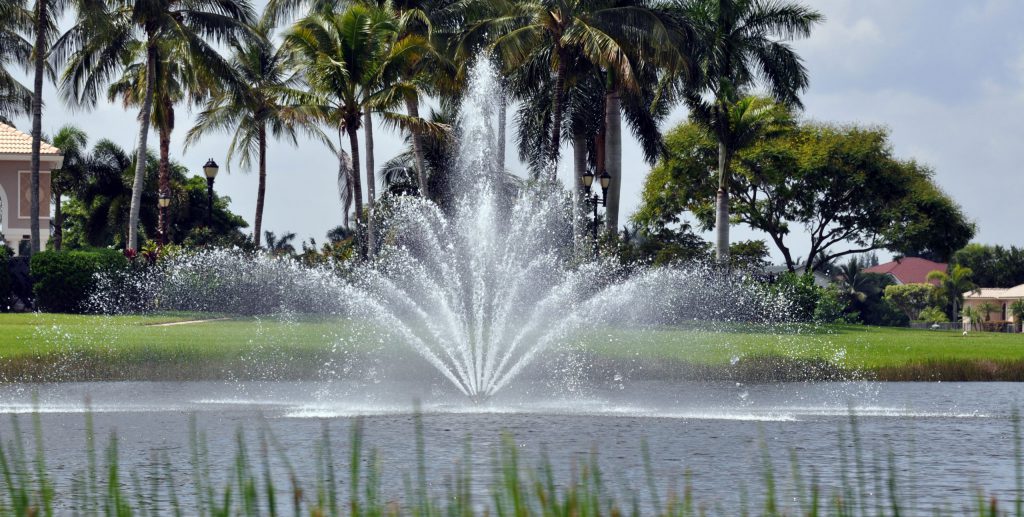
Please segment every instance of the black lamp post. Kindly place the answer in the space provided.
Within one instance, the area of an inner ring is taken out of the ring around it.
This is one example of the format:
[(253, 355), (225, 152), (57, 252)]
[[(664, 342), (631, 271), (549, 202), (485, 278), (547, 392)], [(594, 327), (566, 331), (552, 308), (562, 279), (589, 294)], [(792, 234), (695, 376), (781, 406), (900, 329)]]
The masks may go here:
[(210, 227), (212, 223), (213, 193), (213, 189), (215, 178), (220, 167), (214, 161), (211, 157), (203, 167), (204, 173), (207, 179), (208, 195), (207, 227)]
[(596, 193), (591, 194), (592, 187), (595, 176), (592, 171), (586, 171), (582, 177), (582, 182), (586, 192), (586, 200), (592, 207), (593, 212), (592, 229), (592, 233), (594, 241), (594, 250), (595, 258), (598, 254), (598, 247), (597, 243), (598, 235), (598, 206), (606, 206), (607, 198), (607, 193), (611, 180), (611, 176), (604, 170), (599, 177), (599, 182), (602, 192), (600, 199)]
[(159, 192), (158, 202), (159, 212), (160, 227), (159, 231), (160, 235), (160, 245), (162, 246), (167, 244), (168, 225), (167, 216), (167, 210), (170, 204), (170, 192), (165, 189)]

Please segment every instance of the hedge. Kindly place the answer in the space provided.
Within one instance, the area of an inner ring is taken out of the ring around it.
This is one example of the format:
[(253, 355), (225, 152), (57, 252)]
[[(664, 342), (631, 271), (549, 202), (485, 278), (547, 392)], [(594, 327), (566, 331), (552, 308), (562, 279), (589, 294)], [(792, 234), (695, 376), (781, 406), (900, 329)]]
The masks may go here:
[(0, 311), (8, 311), (12, 293), (12, 282), (9, 263), (10, 259), (13, 254), (11, 249), (6, 246), (0, 246)]
[(98, 249), (89, 251), (44, 251), (33, 255), (30, 264), (30, 273), (33, 280), (33, 290), (37, 309), (52, 312), (82, 313), (90, 311), (87, 303), (96, 285), (95, 273), (112, 271), (127, 268), (128, 262), (121, 251), (109, 249)]

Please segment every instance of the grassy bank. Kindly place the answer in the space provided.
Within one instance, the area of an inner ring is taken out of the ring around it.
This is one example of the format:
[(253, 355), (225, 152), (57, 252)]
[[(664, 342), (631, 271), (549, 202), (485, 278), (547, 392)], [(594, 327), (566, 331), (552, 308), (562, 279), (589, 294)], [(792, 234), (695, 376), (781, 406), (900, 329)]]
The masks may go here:
[(827, 377), (852, 374), (866, 378), (895, 381), (941, 380), (952, 381), (984, 381), (991, 380), (1024, 381), (1024, 334), (972, 332), (965, 336), (960, 332), (846, 325), (785, 325), (767, 328), (734, 326), (714, 330), (700, 329), (665, 329), (638, 331), (609, 331), (588, 343), (587, 348), (600, 357), (639, 361), (654, 365), (666, 363), (684, 363), (697, 367), (730, 365), (741, 371), (760, 368), (794, 368), (802, 366), (822, 369)]
[[(225, 318), (221, 315), (176, 313), (141, 316), (89, 316), (46, 314), (0, 314), (0, 379), (21, 380), (156, 379), (166, 380), (223, 378), (227, 374), (242, 377), (261, 377), (270, 373), (285, 378), (310, 378), (325, 364), (361, 356), (376, 348), (392, 346), (381, 342), (364, 326), (345, 319), (294, 318)], [(731, 326), (714, 329), (703, 327), (595, 331), (574, 346), (597, 363), (643, 367), (649, 373), (668, 375), (683, 372), (683, 376), (757, 380), (799, 379), (802, 374), (825, 379), (850, 375), (885, 380), (1024, 380), (1024, 335), (974, 332), (965, 337), (958, 332), (851, 326), (792, 325), (772, 327)]]

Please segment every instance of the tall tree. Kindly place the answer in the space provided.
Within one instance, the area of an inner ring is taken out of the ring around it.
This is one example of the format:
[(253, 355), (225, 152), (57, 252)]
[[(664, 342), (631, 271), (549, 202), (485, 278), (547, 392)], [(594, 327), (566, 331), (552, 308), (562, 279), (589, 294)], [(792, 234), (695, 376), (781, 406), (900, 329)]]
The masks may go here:
[[(337, 125), (339, 132), (349, 135), (352, 168), (351, 185), (355, 200), (356, 222), (363, 223), (362, 183), (360, 177), (360, 151), (357, 131), (364, 126), (364, 113), (371, 110), (392, 120), (396, 115), (377, 110), (377, 96), (381, 90), (381, 73), (384, 60), (390, 50), (396, 31), (395, 19), (391, 10), (355, 4), (340, 13), (314, 13), (296, 23), (285, 35), (285, 45), (295, 56), (312, 91), (325, 97), (324, 119)], [(368, 202), (370, 210), (366, 217), (368, 246), (364, 252), (373, 250), (374, 231), (373, 224), (373, 187)], [(372, 170), (368, 175), (368, 181), (372, 180)]]
[(326, 142), (326, 137), (316, 126), (316, 112), (310, 96), (299, 89), (300, 83), (289, 54), (273, 42), (273, 20), (265, 14), (257, 24), (251, 28), (251, 37), (230, 44), (232, 54), (229, 63), (233, 78), (215, 91), (199, 115), (195, 126), (187, 133), (186, 146), (195, 142), (200, 136), (213, 131), (228, 131), (234, 133), (227, 151), (228, 167), (236, 156), (244, 168), (249, 168), (254, 160), (258, 168), (258, 184), (253, 236), (255, 245), (260, 246), (266, 190), (267, 164), (267, 152), (269, 137), (282, 138), (296, 146), (297, 128)]
[(68, 63), (63, 75), (63, 86), (66, 96), (79, 105), (91, 106), (96, 103), (98, 93), (124, 69), (133, 63), (125, 57), (130, 56), (132, 48), (140, 44), (146, 51), (146, 85), (140, 108), (138, 141), (126, 246), (132, 249), (138, 249), (138, 226), (146, 166), (148, 137), (162, 47), (168, 47), (167, 56), (188, 56), (194, 66), (201, 67), (213, 77), (229, 78), (230, 71), (215, 49), (213, 45), (233, 42), (245, 35), (245, 24), (253, 23), (254, 15), (249, 0), (109, 0), (104, 11), (81, 11), (76, 25), (57, 42), (59, 58), (67, 58)]
[[(34, 40), (31, 53), (33, 76), (33, 84), (31, 106), (32, 127), (31, 133), (30, 215), (31, 253), (40, 251), (40, 229), (39, 225), (40, 209), (39, 187), (40, 179), (40, 157), (42, 137), (42, 120), (44, 76), (48, 70), (51, 46), (58, 34), (58, 23), (70, 1), (66, 0), (36, 0), (32, 12), (31, 34)], [(82, 4), (81, 9), (94, 8), (93, 3)]]
[(798, 95), (809, 83), (806, 67), (787, 41), (809, 36), (814, 25), (823, 20), (823, 16), (811, 8), (786, 0), (679, 0), (677, 7), (681, 15), (690, 21), (695, 32), (689, 51), (692, 65), (680, 80), (684, 97), (693, 117), (712, 131), (718, 142), (718, 157), (717, 164), (719, 183), (716, 195), (716, 256), (720, 262), (727, 262), (729, 247), (729, 166), (732, 156), (736, 151), (740, 135), (733, 123), (734, 105), (745, 97), (743, 93), (760, 82), (777, 102), (797, 107), (801, 106)]
[(972, 279), (973, 273), (970, 268), (954, 264), (948, 272), (938, 271), (932, 271), (927, 276), (928, 281), (938, 283), (935, 293), (939, 299), (945, 302), (946, 306), (952, 308), (951, 321), (958, 321), (959, 315), (959, 307), (963, 305), (964, 299), (964, 293), (978, 291), (978, 286)]
[(54, 206), (53, 228), (52, 243), (55, 250), (60, 251), (62, 247), (64, 214), (63, 213), (62, 199), (65, 194), (76, 194), (82, 190), (87, 180), (89, 159), (87, 150), (88, 136), (82, 129), (68, 125), (59, 129), (52, 141), (54, 146), (61, 150), (63, 161), (61, 168), (51, 171), (51, 190)]
[(466, 39), (479, 32), (494, 34), (492, 46), (508, 70), (517, 69), (530, 62), (543, 62), (546, 66), (537, 70), (551, 75), (549, 143), (543, 148), (547, 151), (548, 179), (554, 180), (560, 153), (564, 114), (567, 108), (566, 92), (573, 87), (573, 69), (604, 69), (615, 76), (615, 84), (635, 90), (640, 89), (636, 79), (636, 62), (630, 59), (630, 47), (641, 39), (637, 35), (671, 42), (670, 33), (657, 15), (642, 2), (583, 1), (579, 0), (527, 0), (522, 2), (503, 2), (500, 7), (483, 11), (489, 15), (470, 24), (466, 31)]
[[(893, 156), (885, 129), (804, 122), (794, 125), (778, 124), (784, 130), (770, 138), (760, 137), (755, 144), (734, 154), (728, 187), (732, 195), (732, 214), (738, 221), (767, 234), (778, 249), (789, 269), (821, 270), (835, 259), (885, 249), (904, 256), (926, 248), (942, 255), (967, 243), (975, 230), (960, 208), (935, 186), (932, 170), (911, 160), (900, 160)], [(715, 220), (714, 195), (718, 186), (717, 171), (709, 171), (706, 164), (718, 153), (714, 136), (703, 127), (690, 121), (670, 131), (666, 139), (668, 154), (648, 175), (636, 221), (653, 230), (680, 222), (683, 212), (690, 211), (706, 230), (712, 228)], [(809, 243), (803, 264), (794, 252), (791, 230), (801, 226)], [(785, 111), (779, 113), (782, 121), (789, 119)]]
[(20, 0), (0, 0), (0, 118), (9, 119), (15, 116), (30, 113), (33, 99), (33, 92), (22, 84), (11, 72), (12, 67), (26, 68), (32, 60), (33, 45), (22, 35), (32, 28), (33, 17)]
[[(182, 47), (164, 43), (159, 46), (153, 97), (152, 118), (151, 123), (158, 129), (159, 155), (159, 173), (158, 192), (170, 192), (170, 139), (175, 126), (175, 106), (186, 100), (197, 105), (208, 93), (215, 79), (204, 74), (201, 65), (194, 68), (189, 55), (173, 55)], [(144, 43), (137, 42), (132, 49), (122, 76), (108, 87), (108, 100), (113, 101), (120, 99), (125, 108), (139, 108), (144, 103), (147, 86), (147, 56)], [(167, 230), (167, 210), (160, 208), (158, 227), (163, 231)]]

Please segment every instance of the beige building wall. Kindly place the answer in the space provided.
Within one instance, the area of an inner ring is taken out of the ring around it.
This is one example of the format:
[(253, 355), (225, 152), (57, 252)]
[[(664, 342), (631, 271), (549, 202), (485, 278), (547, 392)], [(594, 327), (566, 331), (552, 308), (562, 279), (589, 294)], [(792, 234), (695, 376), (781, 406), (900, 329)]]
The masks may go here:
[[(0, 202), (3, 206), (0, 212), (0, 227), (8, 245), (17, 253), (19, 249), (19, 242), (30, 235), (30, 198), (31, 162), (29, 156), (19, 155), (0, 156)], [(40, 233), (41, 247), (45, 249), (50, 237), (51, 201), (50, 171), (60, 165), (59, 156), (43, 156), (40, 169)]]

